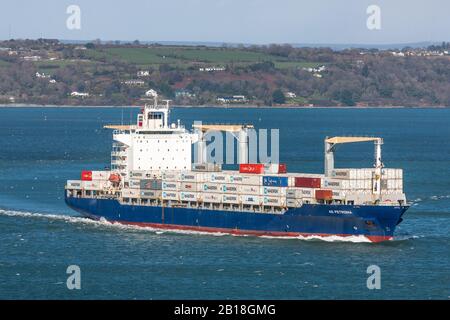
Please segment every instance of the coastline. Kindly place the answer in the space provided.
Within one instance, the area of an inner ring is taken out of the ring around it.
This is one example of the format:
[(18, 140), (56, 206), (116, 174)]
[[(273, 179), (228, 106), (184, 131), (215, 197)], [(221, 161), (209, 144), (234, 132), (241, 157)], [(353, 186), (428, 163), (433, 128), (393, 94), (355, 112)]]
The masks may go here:
[[(368, 109), (445, 109), (450, 108), (450, 106), (310, 106), (288, 105), (261, 106), (253, 105), (222, 105), (213, 104), (209, 105), (172, 105), (171, 108), (207, 108), (230, 109), (355, 109), (359, 110)], [(116, 106), (94, 105), (90, 106), (84, 105), (50, 105), (28, 104), (0, 104), (0, 109), (3, 108), (138, 108), (142, 107), (137, 105), (133, 106), (130, 105), (126, 106)]]

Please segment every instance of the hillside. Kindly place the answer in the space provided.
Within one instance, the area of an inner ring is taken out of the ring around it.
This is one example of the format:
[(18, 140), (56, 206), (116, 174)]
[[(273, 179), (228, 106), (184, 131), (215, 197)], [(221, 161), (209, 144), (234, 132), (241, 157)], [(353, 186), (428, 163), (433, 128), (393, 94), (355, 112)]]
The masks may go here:
[(137, 104), (149, 88), (154, 89), (177, 104), (193, 105), (226, 104), (326, 106), (450, 106), (450, 67), (449, 44), (424, 48), (406, 48), (399, 50), (354, 49), (335, 51), (328, 48), (295, 48), (285, 45), (226, 47), (142, 45), (137, 42), (127, 44), (109, 43), (68, 44), (53, 40), (13, 40), (0, 42), (0, 104), (106, 105), (124, 105)]

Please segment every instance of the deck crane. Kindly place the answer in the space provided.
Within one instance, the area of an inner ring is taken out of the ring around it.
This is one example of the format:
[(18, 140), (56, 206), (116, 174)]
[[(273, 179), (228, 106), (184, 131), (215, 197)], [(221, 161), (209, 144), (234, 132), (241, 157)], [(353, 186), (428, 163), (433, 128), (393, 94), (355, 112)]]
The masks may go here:
[(373, 194), (376, 195), (379, 201), (381, 194), (381, 170), (383, 166), (381, 152), (381, 147), (383, 143), (383, 139), (378, 137), (357, 137), (335, 136), (337, 137), (325, 138), (325, 157), (324, 161), (325, 171), (325, 176), (330, 177), (332, 176), (332, 172), (334, 168), (334, 152), (338, 144), (354, 143), (363, 142), (368, 142), (373, 141), (375, 146), (374, 156), (374, 160), (375, 173), (373, 177), (372, 190)]

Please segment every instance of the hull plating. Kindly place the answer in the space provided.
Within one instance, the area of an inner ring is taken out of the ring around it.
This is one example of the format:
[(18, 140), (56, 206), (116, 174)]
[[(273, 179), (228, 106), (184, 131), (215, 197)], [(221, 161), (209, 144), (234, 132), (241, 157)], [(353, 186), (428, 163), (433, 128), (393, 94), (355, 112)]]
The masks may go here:
[(315, 235), (320, 236), (366, 236), (370, 241), (377, 242), (392, 239), (397, 224), (401, 222), (401, 217), (408, 207), (404, 206), (362, 206), (340, 205), (319, 205), (305, 204), (299, 208), (290, 209), (283, 214), (277, 214), (185, 208), (159, 207), (120, 204), (116, 199), (97, 199), (66, 197), (66, 203), (72, 208), (87, 217), (95, 219), (103, 218), (111, 222), (116, 222), (126, 224), (176, 230), (193, 230), (207, 232), (219, 232), (242, 235), (294, 237)]

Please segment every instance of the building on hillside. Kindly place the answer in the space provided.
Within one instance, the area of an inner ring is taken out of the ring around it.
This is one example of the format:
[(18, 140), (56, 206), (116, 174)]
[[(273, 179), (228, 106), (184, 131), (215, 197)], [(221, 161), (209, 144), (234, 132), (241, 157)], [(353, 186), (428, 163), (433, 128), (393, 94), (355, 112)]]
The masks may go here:
[(82, 98), (90, 96), (89, 95), (89, 93), (86, 93), (74, 91), (74, 93), (73, 91), (70, 95), (73, 97), (82, 97)]

